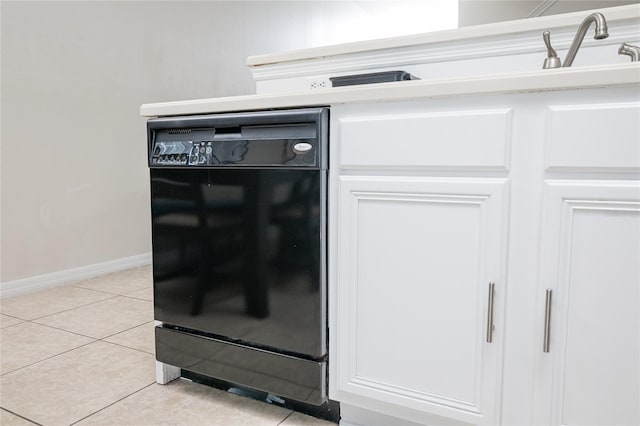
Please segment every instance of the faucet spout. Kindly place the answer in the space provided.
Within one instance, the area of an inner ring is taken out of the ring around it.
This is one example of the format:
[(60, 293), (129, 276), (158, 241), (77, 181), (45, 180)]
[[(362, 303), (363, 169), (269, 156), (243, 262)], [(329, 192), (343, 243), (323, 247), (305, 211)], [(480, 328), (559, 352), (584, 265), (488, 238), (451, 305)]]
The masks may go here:
[(606, 21), (604, 16), (600, 13), (596, 12), (586, 17), (579, 27), (570, 47), (564, 62), (563, 62), (562, 67), (569, 67), (571, 66), (580, 47), (591, 23), (595, 23), (595, 32), (594, 39), (598, 40), (607, 38), (609, 35)]
[(625, 55), (630, 56), (632, 62), (636, 62), (640, 61), (640, 47), (639, 47), (625, 43), (624, 43), (620, 45), (618, 52), (621, 55)]

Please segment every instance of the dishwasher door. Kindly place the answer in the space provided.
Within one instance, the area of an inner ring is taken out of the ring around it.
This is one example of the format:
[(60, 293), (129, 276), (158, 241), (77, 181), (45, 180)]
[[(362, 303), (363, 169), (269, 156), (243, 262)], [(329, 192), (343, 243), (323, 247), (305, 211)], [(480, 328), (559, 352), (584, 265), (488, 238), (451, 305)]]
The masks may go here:
[(155, 319), (169, 325), (222, 338), (226, 340), (288, 354), (320, 359), (327, 353), (326, 328), (325, 204), (326, 170), (273, 168), (151, 168), (151, 188)]

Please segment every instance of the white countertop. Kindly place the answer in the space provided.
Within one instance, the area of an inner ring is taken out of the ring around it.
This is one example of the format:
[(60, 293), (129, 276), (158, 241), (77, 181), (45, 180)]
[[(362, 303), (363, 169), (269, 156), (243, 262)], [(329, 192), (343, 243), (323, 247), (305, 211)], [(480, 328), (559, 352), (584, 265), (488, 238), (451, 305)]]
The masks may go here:
[(419, 80), (311, 90), (296, 92), (203, 99), (145, 104), (140, 107), (140, 115), (149, 117), (244, 111), (264, 109), (312, 106), (364, 102), (377, 102), (479, 94), (531, 92), (585, 88), (608, 87), (640, 84), (640, 63), (629, 63), (604, 66), (565, 68), (506, 74), (495, 74), (462, 78), (435, 80)]

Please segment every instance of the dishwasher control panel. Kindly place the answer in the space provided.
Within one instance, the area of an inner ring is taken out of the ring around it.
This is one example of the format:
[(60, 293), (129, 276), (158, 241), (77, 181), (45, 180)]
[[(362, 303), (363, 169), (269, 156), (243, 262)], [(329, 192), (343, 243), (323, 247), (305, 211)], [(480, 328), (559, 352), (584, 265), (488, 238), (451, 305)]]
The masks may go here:
[(296, 167), (318, 167), (317, 140), (313, 139), (255, 139), (216, 137), (211, 140), (167, 140), (167, 138), (160, 138), (152, 143), (150, 150), (149, 166), (154, 167), (227, 167), (231, 166), (250, 167), (270, 167), (284, 165), (288, 165)]
[(168, 166), (183, 166), (208, 165), (211, 160), (213, 150), (211, 141), (161, 141), (154, 144), (153, 150), (151, 156), (151, 165)]
[(274, 111), (261, 111), (232, 114), (216, 114), (197, 116), (162, 117), (147, 121), (148, 139), (148, 165), (153, 168), (225, 168), (229, 167), (264, 168), (287, 166), (298, 168), (327, 168), (327, 143), (326, 139), (328, 110), (324, 108)]

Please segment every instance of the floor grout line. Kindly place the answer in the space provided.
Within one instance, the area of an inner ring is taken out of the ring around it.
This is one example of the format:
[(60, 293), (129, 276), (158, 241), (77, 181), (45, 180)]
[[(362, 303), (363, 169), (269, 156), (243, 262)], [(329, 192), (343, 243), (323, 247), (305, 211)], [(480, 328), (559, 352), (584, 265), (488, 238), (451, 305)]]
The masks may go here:
[(152, 320), (148, 320), (131, 327), (117, 332), (104, 337), (98, 338), (100, 340), (104, 340), (117, 335), (133, 329), (147, 324), (155, 321), (153, 318)]
[(136, 300), (145, 301), (150, 303), (154, 303), (153, 302), (152, 300), (144, 299), (138, 297), (134, 297), (129, 295), (122, 295), (120, 296), (125, 297), (127, 298)]
[(70, 424), (69, 426), (72, 426), (98, 413), (102, 411), (135, 394), (157, 383), (153, 382), (148, 385), (144, 386), (141, 388), (115, 401), (96, 411)]
[(28, 418), (12, 411), (4, 407), (0, 407), (0, 409), (1, 409), (12, 414), (38, 426), (42, 426), (40, 423), (36, 422), (35, 421)]
[(136, 297), (128, 295), (123, 295), (123, 297), (125, 297), (136, 300), (146, 301), (152, 303), (153, 303), (153, 300), (145, 299), (140, 297)]
[(70, 352), (75, 350), (100, 341), (99, 339), (91, 338), (95, 340), (64, 351), (27, 365), (22, 366), (10, 371), (2, 373), (1, 377), (3, 376), (14, 373), (18, 371), (34, 365), (51, 359)]
[[(146, 287), (131, 291), (126, 294), (119, 294), (80, 286), (74, 283), (42, 290), (40, 291), (48, 291), (56, 288), (71, 287), (92, 291), (111, 296), (97, 301), (77, 306), (57, 312), (39, 317), (31, 318), (24, 318), (2, 312), (0, 307), (0, 314), (13, 318), (25, 321), (33, 321), (37, 320), (75, 309), (87, 306), (104, 301), (112, 299), (116, 297), (126, 297), (132, 299), (148, 301), (152, 303), (154, 301), (127, 295), (131, 293), (146, 290)], [(40, 292), (29, 293), (29, 296), (36, 295)]]
[(87, 335), (74, 331), (72, 331), (58, 327), (34, 321), (26, 321), (33, 324), (38, 325), (65, 332), (84, 337), (89, 338), (96, 340), (100, 340), (102, 339), (96, 337)]
[(14, 315), (9, 315), (5, 313), (1, 312), (0, 313), (1, 315), (7, 316), (11, 318), (16, 319), (23, 321), (29, 321), (29, 319), (22, 318)]
[[(33, 322), (62, 313), (72, 311), (72, 310), (88, 306), (94, 305), (94, 304), (102, 302), (116, 298), (119, 295), (112, 295), (112, 297), (105, 298), (98, 301), (92, 302), (82, 305), (67, 309), (51, 314), (46, 315), (27, 320), (27, 321), (31, 321)], [(111, 294), (109, 293), (102, 292), (100, 293), (107, 294)]]
[(104, 343), (115, 345), (120, 347), (128, 349), (133, 350), (149, 355), (155, 356), (155, 350), (153, 353), (145, 351), (140, 349), (134, 348), (110, 341), (98, 340)]
[[(84, 290), (88, 290), (93, 291), (104, 294), (114, 295), (115, 294), (99, 290), (95, 290), (90, 288), (82, 287), (78, 286), (76, 282), (71, 282), (73, 283), (68, 283), (42, 289), (39, 290), (5, 298), (0, 298), (0, 301), (5, 300), (9, 300), (20, 297), (24, 298), (25, 297), (37, 295), (43, 292), (72, 287), (75, 288), (80, 288)], [(22, 319), (22, 318), (7, 314), (1, 311), (0, 314), (11, 316), (16, 317), (14, 318)]]
[(283, 424), (287, 419), (293, 415), (294, 411), (291, 411), (284, 419), (277, 424), (277, 426), (279, 426)]
[[(76, 331), (72, 331), (58, 327), (43, 323), (37, 322), (35, 320), (31, 321), (24, 321), (29, 322), (38, 325), (44, 326), (53, 329), (66, 332), (80, 336), (89, 338), (93, 339), (97, 341), (103, 341), (103, 340), (117, 335), (124, 332), (129, 331), (133, 329), (154, 321), (153, 319), (151, 320), (146, 320), (143, 322), (128, 328), (106, 336), (101, 337), (97, 337), (84, 334), (80, 333)], [(22, 323), (18, 324), (11, 326), (6, 328), (12, 327), (16, 325), (21, 325)]]
[(13, 316), (15, 315), (10, 315), (0, 312), (0, 314), (1, 314), (8, 317), (21, 320), (25, 320), (19, 317)]
[[(102, 302), (109, 301), (107, 300), (112, 300), (119, 297), (127, 297), (125, 298), (141, 301), (147, 301), (142, 299), (134, 298), (122, 295), (112, 295), (112, 297), (107, 298), (94, 302), (68, 309), (58, 312), (40, 317), (35, 318), (28, 320), (24, 320), (26, 321), (35, 322), (33, 323), (42, 324), (36, 321), (38, 321), (63, 313), (64, 313), (96, 304)], [(106, 293), (102, 292), (105, 294), (109, 294), (111, 293)]]
[(119, 296), (126, 296), (131, 293), (140, 291), (148, 289), (146, 288), (148, 287), (144, 287), (134, 290), (130, 291), (124, 294), (108, 292), (108, 291), (85, 287), (75, 285), (71, 285), (74, 287), (98, 292), (106, 294), (114, 295)]
[(73, 284), (68, 285), (76, 288), (80, 288), (85, 290), (89, 290), (105, 294), (115, 295), (119, 295), (119, 294), (106, 291), (93, 288), (84, 287), (79, 285)]
[(16, 326), (21, 325), (25, 323), (29, 323), (31, 321), (26, 320), (22, 320), (22, 321), (16, 324), (14, 324), (4, 327), (0, 329), (1, 330), (3, 331)]

